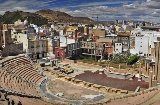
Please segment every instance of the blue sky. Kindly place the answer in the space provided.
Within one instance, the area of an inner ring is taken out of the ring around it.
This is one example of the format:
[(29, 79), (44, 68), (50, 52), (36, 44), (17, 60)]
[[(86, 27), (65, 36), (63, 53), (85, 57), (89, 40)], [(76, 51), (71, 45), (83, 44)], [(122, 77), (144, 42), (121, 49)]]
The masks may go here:
[(48, 8), (53, 10), (57, 10), (68, 13), (69, 14), (73, 16), (83, 17), (87, 17), (91, 18), (98, 15), (100, 20), (108, 21), (111, 20), (117, 20), (115, 19), (122, 20), (127, 20), (131, 19), (141, 21), (145, 20), (146, 21), (156, 22), (160, 22), (160, 0), (0, 0), (0, 14), (4, 14), (5, 11), (14, 11), (19, 10), (31, 12), (34, 12), (41, 9)]

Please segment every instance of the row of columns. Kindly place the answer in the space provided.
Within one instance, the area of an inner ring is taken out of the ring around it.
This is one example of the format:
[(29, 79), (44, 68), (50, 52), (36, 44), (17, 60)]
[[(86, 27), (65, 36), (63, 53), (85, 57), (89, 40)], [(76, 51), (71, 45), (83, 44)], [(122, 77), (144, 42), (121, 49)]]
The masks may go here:
[[(145, 68), (147, 72), (147, 74), (149, 77), (149, 87), (152, 87), (153, 85), (153, 83), (151, 82), (156, 81), (156, 80), (155, 76), (156, 78), (155, 65), (151, 65), (151, 67), (149, 62), (145, 62)], [(139, 67), (139, 78), (141, 78), (142, 70), (142, 65), (140, 62)], [(120, 72), (121, 70), (121, 66), (119, 65), (118, 71)], [(110, 67), (108, 63), (108, 68), (106, 69), (110, 70)]]
[(155, 66), (154, 64), (150, 64), (149, 60), (148, 63), (146, 60), (145, 63), (145, 69), (147, 73), (148, 77), (150, 73), (150, 71), (153, 71), (153, 75), (156, 75)]
[(155, 69), (155, 64), (150, 62), (150, 60), (146, 60), (145, 63), (145, 69), (147, 73), (147, 74), (149, 77), (149, 87), (151, 87), (157, 85), (157, 80), (156, 76), (157, 78), (157, 73)]

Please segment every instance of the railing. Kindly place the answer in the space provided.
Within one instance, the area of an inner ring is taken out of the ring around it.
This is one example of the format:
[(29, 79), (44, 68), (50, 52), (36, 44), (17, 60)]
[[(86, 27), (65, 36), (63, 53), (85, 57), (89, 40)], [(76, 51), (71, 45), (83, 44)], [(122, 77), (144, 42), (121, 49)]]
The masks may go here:
[(40, 45), (36, 45), (36, 47), (40, 47)]

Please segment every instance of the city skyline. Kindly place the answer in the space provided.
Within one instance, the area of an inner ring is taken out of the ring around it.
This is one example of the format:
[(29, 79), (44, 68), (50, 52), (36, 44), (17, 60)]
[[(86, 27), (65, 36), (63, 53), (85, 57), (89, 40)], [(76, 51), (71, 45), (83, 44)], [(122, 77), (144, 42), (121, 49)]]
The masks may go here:
[(64, 12), (72, 16), (79, 17), (87, 17), (91, 18), (94, 16), (99, 16), (99, 20), (103, 21), (116, 20), (128, 20), (132, 19), (136, 21), (142, 21), (159, 22), (160, 20), (159, 16), (160, 10), (160, 6), (159, 8), (160, 2), (159, 0), (120, 0), (122, 1), (117, 0), (111, 1), (113, 0), (94, 0), (90, 1), (82, 0), (60, 0), (62, 1), (56, 0), (48, 0), (50, 1), (38, 0), (0, 0), (0, 14), (4, 14), (7, 11), (14, 11), (18, 10), (23, 11), (33, 12), (46, 8), (53, 10), (56, 10)]

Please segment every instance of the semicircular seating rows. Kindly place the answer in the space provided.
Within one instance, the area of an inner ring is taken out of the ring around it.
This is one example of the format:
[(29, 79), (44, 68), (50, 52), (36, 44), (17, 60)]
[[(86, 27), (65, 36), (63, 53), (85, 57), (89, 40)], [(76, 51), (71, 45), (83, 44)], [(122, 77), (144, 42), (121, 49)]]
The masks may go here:
[(3, 61), (1, 64), (2, 64), (2, 68), (0, 68), (0, 87), (6, 91), (10, 92), (14, 92), (18, 94), (21, 94), (32, 97), (40, 97), (40, 94), (38, 90), (39, 85), (45, 78), (44, 76), (40, 75), (37, 71), (37, 70), (32, 63), (29, 58), (25, 55), (19, 55)]

